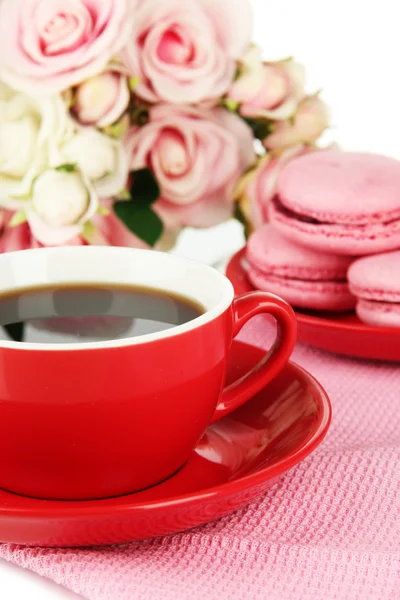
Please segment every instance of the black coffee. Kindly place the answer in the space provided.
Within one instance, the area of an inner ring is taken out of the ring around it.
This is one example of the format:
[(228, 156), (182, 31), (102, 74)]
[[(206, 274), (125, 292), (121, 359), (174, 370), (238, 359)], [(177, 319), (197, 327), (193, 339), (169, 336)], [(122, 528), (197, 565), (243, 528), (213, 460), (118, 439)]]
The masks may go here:
[(180, 296), (145, 288), (131, 286), (91, 284), (91, 285), (70, 284), (62, 286), (45, 286), (22, 289), (15, 292), (0, 294), (0, 325), (5, 333), (1, 337), (33, 343), (64, 343), (104, 341), (136, 336), (160, 331), (189, 322), (204, 313), (204, 308), (193, 301)]

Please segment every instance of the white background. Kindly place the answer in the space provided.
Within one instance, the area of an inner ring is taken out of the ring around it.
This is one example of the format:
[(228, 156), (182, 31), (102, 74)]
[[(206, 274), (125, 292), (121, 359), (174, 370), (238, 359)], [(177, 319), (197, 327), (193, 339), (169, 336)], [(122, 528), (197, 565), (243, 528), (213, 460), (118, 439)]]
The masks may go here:
[[(375, 151), (400, 158), (400, 124), (399, 9), (398, 0), (263, 0), (254, 0), (255, 18), (255, 39), (263, 46), (266, 59), (275, 59), (293, 55), (307, 66), (310, 92), (322, 88), (331, 107), (334, 127), (327, 138), (337, 140), (343, 149)], [(78, 597), (37, 576), (0, 561), (0, 600), (57, 600)], [(237, 223), (230, 223), (212, 232), (188, 232), (179, 245), (178, 252), (211, 262), (241, 246), (242, 239)]]

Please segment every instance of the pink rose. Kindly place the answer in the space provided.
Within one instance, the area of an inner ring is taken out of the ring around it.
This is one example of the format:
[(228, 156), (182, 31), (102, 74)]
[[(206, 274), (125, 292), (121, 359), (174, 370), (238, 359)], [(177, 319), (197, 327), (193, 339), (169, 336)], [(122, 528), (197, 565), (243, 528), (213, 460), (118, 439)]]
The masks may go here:
[[(111, 200), (102, 201), (103, 207), (110, 209), (108, 215), (97, 213), (92, 220), (93, 227), (90, 235), (88, 234), (84, 237), (77, 235), (64, 242), (63, 245), (73, 246), (78, 245), (106, 245), (148, 249), (149, 247), (145, 242), (130, 232), (120, 220), (113, 213)], [(43, 244), (35, 238), (28, 221), (14, 227), (9, 224), (13, 215), (12, 211), (1, 211), (0, 216), (0, 253), (49, 246), (58, 244)], [(166, 230), (154, 248), (160, 251), (168, 251), (175, 245), (178, 235), (178, 231)]]
[[(0, 231), (0, 253), (44, 247), (44, 244), (40, 243), (34, 236), (27, 221), (16, 226), (11, 226), (10, 223), (13, 214), (10, 210), (3, 213), (3, 227)], [(79, 236), (75, 236), (67, 241), (64, 245), (84, 245), (87, 243)]]
[(82, 81), (102, 71), (112, 56), (119, 51), (126, 41), (134, 14), (132, 0), (0, 0), (0, 76), (14, 88), (33, 94), (58, 92)]
[[(0, 236), (0, 253), (10, 252), (15, 251), (36, 248), (41, 246), (41, 244), (35, 240), (27, 222), (26, 222), (14, 227), (11, 226), (5, 227)], [(10, 219), (12, 215), (10, 212)]]
[(322, 99), (317, 95), (305, 97), (300, 103), (296, 113), (292, 119), (275, 123), (273, 132), (264, 140), (264, 146), (269, 150), (287, 147), (300, 143), (314, 143), (330, 125), (330, 115), (328, 107)]
[(149, 102), (195, 103), (205, 100), (217, 98), (226, 92), (234, 76), (236, 65), (235, 60), (241, 57), (250, 40), (252, 24), (251, 8), (249, 0), (145, 0), (137, 9), (130, 38), (121, 57), (133, 76), (140, 79), (135, 91), (137, 95)]
[(0, 235), (0, 253), (16, 251), (20, 250), (31, 249), (37, 246), (27, 223), (24, 223), (16, 227), (9, 227), (4, 229)]
[(247, 227), (251, 231), (255, 230), (268, 221), (268, 207), (276, 192), (278, 177), (286, 165), (292, 160), (297, 157), (319, 149), (311, 146), (298, 145), (279, 152), (274, 152), (267, 154), (259, 160), (256, 166), (242, 177), (237, 187), (235, 196), (246, 222)]
[(108, 126), (119, 120), (128, 107), (130, 99), (130, 93), (127, 78), (120, 73), (113, 71), (108, 71), (88, 79), (83, 82), (76, 88), (73, 99), (72, 112), (76, 119), (83, 125), (95, 125), (101, 128)]
[(273, 63), (263, 63), (260, 49), (256, 46), (251, 46), (247, 52), (241, 64), (241, 73), (237, 80), (233, 83), (227, 95), (228, 99), (239, 104), (239, 112), (244, 117), (269, 119), (274, 120), (286, 119), (295, 113), (299, 101), (304, 94), (305, 74), (302, 66), (289, 59)]
[(126, 141), (132, 171), (148, 166), (152, 169), (161, 188), (162, 199), (156, 203), (155, 208), (168, 227), (175, 228), (186, 225), (205, 227), (222, 222), (231, 216), (233, 208), (232, 192), (237, 179), (254, 161), (255, 157), (251, 130), (239, 117), (223, 109), (216, 109), (209, 111), (170, 105), (159, 105), (151, 109), (149, 123), (143, 127), (134, 129), (129, 132)]

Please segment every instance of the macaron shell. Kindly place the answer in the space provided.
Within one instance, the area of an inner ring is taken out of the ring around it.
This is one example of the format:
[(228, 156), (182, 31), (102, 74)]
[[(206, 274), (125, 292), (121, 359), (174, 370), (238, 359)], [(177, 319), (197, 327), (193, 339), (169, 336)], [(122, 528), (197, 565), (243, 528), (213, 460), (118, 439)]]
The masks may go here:
[(400, 251), (388, 253), (362, 258), (354, 262), (349, 269), (348, 274), (350, 288), (355, 295), (365, 299), (383, 302), (400, 303)]
[(392, 303), (378, 302), (361, 299), (357, 304), (356, 311), (358, 318), (366, 324), (373, 326), (388, 327), (393, 327), (400, 328), (400, 304)]
[(271, 202), (269, 212), (270, 220), (273, 226), (286, 238), (298, 244), (314, 250), (319, 250), (326, 253), (332, 252), (341, 255), (355, 256), (375, 254), (400, 248), (400, 219), (386, 224), (376, 223), (368, 226), (364, 226), (322, 223), (318, 224), (305, 222), (291, 217), (280, 211), (275, 202)]
[(347, 257), (330, 254), (324, 254), (294, 243), (284, 237), (269, 223), (256, 230), (250, 237), (247, 246), (247, 259), (258, 269), (272, 275), (309, 280), (329, 280), (346, 279), (347, 271), (352, 259)]
[(400, 218), (400, 162), (396, 159), (374, 154), (331, 151), (311, 153), (295, 159), (286, 166), (279, 177), (277, 193), (285, 207), (298, 213), (322, 222), (361, 225), (376, 223), (387, 223)]
[(313, 310), (336, 311), (351, 310), (355, 305), (355, 298), (351, 295), (346, 282), (325, 281), (323, 282), (289, 279), (272, 275), (268, 275), (251, 265), (248, 270), (248, 278), (256, 289), (273, 293), (281, 297), (294, 306), (300, 308), (304, 308)]

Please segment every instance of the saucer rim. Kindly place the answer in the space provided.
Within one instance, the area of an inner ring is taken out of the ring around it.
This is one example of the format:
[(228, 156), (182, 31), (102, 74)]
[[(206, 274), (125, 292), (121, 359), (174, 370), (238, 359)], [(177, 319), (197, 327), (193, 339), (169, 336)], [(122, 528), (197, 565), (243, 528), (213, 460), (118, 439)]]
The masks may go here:
[[(305, 369), (290, 360), (285, 368), (289, 367), (296, 372), (301, 374), (313, 388), (317, 417), (313, 426), (313, 430), (297, 449), (284, 458), (255, 472), (221, 484), (193, 492), (158, 500), (135, 502), (135, 493), (125, 495), (128, 503), (119, 505), (112, 504), (113, 498), (106, 499), (75, 501), (64, 501), (30, 498), (4, 490), (8, 495), (39, 503), (36, 507), (22, 506), (18, 507), (6, 506), (0, 506), (0, 519), (16, 517), (20, 519), (40, 519), (45, 518), (49, 520), (70, 519), (107, 516), (126, 513), (131, 514), (154, 510), (169, 509), (182, 505), (189, 506), (216, 496), (222, 498), (236, 494), (255, 487), (265, 482), (278, 477), (301, 462), (317, 448), (326, 436), (332, 419), (332, 407), (328, 394), (318, 380)], [(263, 349), (255, 345), (236, 340), (235, 344), (258, 351), (263, 355)], [(118, 496), (114, 500), (122, 498)]]

